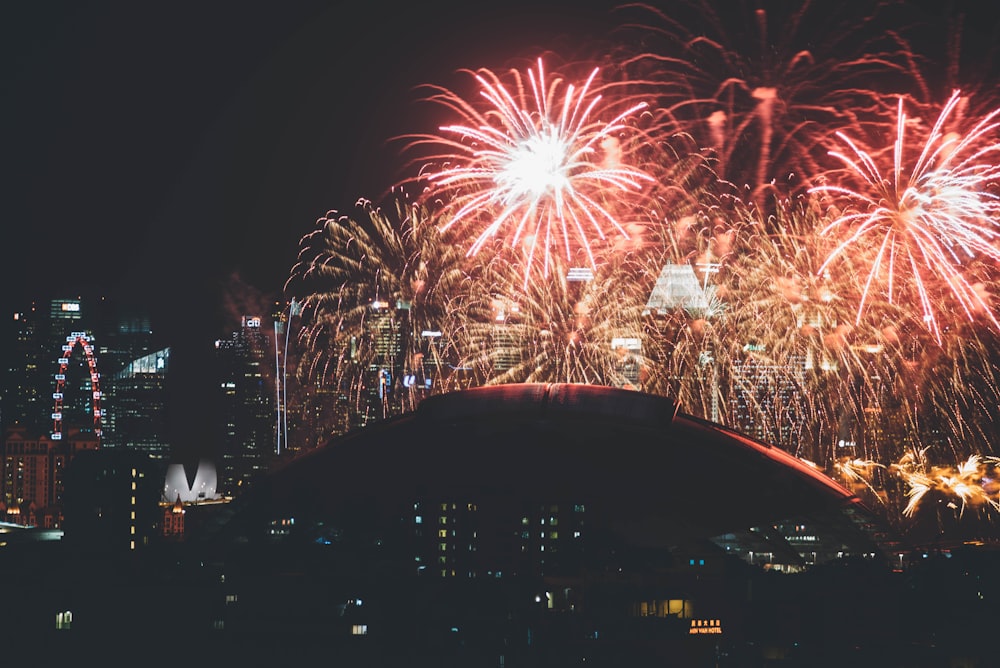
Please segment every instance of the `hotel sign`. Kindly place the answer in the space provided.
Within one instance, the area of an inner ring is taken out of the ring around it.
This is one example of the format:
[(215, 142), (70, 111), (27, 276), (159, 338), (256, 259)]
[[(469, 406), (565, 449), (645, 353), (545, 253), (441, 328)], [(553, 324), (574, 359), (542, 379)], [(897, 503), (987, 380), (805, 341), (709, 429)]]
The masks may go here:
[(717, 619), (692, 619), (690, 625), (688, 635), (722, 635), (721, 620)]

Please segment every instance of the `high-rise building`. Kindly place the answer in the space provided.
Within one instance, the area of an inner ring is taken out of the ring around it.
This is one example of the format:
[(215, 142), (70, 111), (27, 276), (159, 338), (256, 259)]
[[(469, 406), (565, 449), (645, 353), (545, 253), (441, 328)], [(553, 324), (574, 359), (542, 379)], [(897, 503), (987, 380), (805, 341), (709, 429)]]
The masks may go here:
[(105, 382), (105, 423), (102, 442), (103, 447), (112, 449), (119, 448), (143, 452), (156, 459), (167, 459), (170, 455), (170, 445), (167, 438), (168, 430), (167, 380), (169, 371), (170, 348), (165, 348), (134, 359)]
[(744, 348), (748, 357), (732, 361), (732, 381), (728, 399), (733, 427), (756, 439), (777, 445), (791, 452), (797, 452), (805, 417), (803, 389), (805, 380), (805, 357), (792, 357), (778, 364), (765, 356), (754, 357), (754, 348), (759, 346), (749, 345)]
[(260, 316), (245, 315), (242, 319), (240, 328), (231, 334), (231, 338), (216, 341), (217, 376), (220, 420), (221, 466), (219, 472), (219, 489), (225, 495), (233, 497), (250, 487), (256, 479), (265, 474), (276, 451), (277, 440), (274, 372), (269, 352), (271, 348)]

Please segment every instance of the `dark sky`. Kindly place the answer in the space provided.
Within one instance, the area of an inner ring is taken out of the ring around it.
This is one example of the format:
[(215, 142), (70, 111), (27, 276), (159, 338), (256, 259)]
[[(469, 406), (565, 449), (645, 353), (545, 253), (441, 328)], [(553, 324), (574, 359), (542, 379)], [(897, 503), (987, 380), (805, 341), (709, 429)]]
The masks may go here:
[(606, 29), (607, 10), (582, 11), (603, 0), (508, 3), (488, 11), (473, 2), (322, 2), (317, 0), (161, 2), (6, 2), (0, 12), (3, 96), (2, 301), (4, 319), (26, 299), (100, 294), (136, 301), (152, 313), (154, 332), (173, 349), (172, 363), (182, 387), (184, 432), (206, 420), (198, 397), (205, 379), (197, 374), (215, 339), (238, 323), (239, 316), (277, 298), (295, 258), (299, 241), (329, 209), (345, 211), (360, 197), (375, 199), (393, 184), (403, 165), (393, 136), (419, 130), (415, 86), (443, 82), (459, 68), (500, 67), (511, 58), (556, 45), (552, 35), (581, 35)]
[(196, 373), (212, 342), (237, 322), (240, 314), (279, 296), (301, 239), (330, 208), (345, 211), (360, 197), (375, 199), (395, 182), (403, 163), (391, 136), (433, 128), (418, 110), (416, 85), (448, 82), (458, 68), (502, 67), (516, 57), (532, 57), (542, 49), (587, 53), (595, 37), (608, 34), (613, 3), (606, 0), (520, 0), (490, 5), (459, 0), (415, 3), (368, 0), (350, 3), (313, 0), (165, 2), (6, 2), (0, 12), (3, 100), (2, 299), (4, 319), (21, 300), (58, 295), (100, 294), (137, 300), (152, 313), (154, 329), (173, 349), (178, 376), (192, 387), (182, 419), (195, 430), (204, 419), (196, 389), (205, 381)]

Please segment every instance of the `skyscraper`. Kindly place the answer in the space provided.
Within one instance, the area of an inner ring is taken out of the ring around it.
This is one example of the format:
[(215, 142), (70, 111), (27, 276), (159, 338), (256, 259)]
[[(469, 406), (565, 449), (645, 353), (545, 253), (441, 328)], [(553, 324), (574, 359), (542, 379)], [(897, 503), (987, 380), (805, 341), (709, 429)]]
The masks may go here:
[(219, 490), (227, 496), (236, 496), (266, 472), (277, 445), (276, 414), (273, 365), (268, 354), (271, 348), (260, 316), (244, 315), (240, 328), (232, 333), (230, 338), (216, 341), (217, 380), (220, 423), (221, 464), (219, 472)]
[(106, 381), (105, 420), (103, 447), (128, 449), (145, 453), (155, 459), (167, 459), (170, 455), (170, 444), (167, 439), (168, 427), (168, 410), (166, 385), (169, 371), (170, 348), (164, 348), (133, 360)]

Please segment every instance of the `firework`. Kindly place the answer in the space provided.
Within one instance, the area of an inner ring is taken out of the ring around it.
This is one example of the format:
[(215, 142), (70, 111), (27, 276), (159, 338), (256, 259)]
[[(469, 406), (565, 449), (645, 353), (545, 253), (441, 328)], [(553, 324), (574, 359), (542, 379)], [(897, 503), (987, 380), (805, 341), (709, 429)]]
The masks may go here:
[(463, 122), (441, 126), (439, 135), (415, 138), (410, 146), (431, 145), (437, 153), (429, 157), (420, 178), (427, 183), (426, 199), (441, 202), (448, 217), (441, 231), (464, 228), (477, 229), (466, 253), (474, 256), (493, 237), (504, 237), (512, 248), (524, 246), (524, 285), (535, 261), (540, 262), (547, 277), (555, 249), (568, 261), (581, 248), (593, 268), (596, 264), (592, 247), (595, 240), (630, 236), (619, 215), (631, 213), (628, 203), (640, 202), (644, 188), (654, 181), (646, 172), (627, 164), (633, 134), (628, 121), (647, 107), (645, 103), (607, 104), (597, 90), (597, 68), (579, 85), (546, 72), (541, 58), (526, 75), (511, 69), (512, 88), (493, 72), (484, 68), (474, 73), (485, 105), (477, 105), (444, 88), (430, 98), (458, 114)]
[(304, 353), (298, 374), (308, 383), (331, 388), (359, 423), (412, 409), (421, 391), (440, 389), (445, 362), (440, 357), (442, 341), (435, 335), (455, 282), (461, 280), (460, 257), (451, 247), (440, 243), (436, 226), (425, 209), (397, 195), (386, 210), (366, 201), (359, 203), (359, 216), (350, 217), (332, 212), (318, 221), (317, 230), (301, 238), (299, 259), (286, 284), (286, 291), (302, 302), (302, 326), (298, 342)]
[(961, 517), (969, 506), (989, 512), (1000, 512), (1000, 485), (997, 480), (997, 469), (1000, 459), (974, 454), (954, 465), (929, 465), (924, 449), (917, 453), (911, 453), (891, 468), (903, 479), (908, 487), (907, 494), (909, 501), (904, 510), (905, 515), (911, 517), (915, 514), (929, 495), (935, 493)]
[(1000, 229), (997, 222), (1000, 211), (1000, 199), (989, 189), (995, 187), (1000, 168), (995, 162), (1000, 146), (995, 137), (1000, 109), (991, 112), (964, 135), (946, 131), (946, 122), (962, 98), (956, 90), (919, 148), (910, 147), (906, 133), (908, 123), (900, 97), (891, 174), (881, 172), (874, 158), (842, 133), (837, 134), (853, 153), (832, 153), (846, 164), (848, 175), (861, 183), (857, 190), (844, 185), (821, 185), (811, 191), (831, 196), (843, 210), (820, 234), (838, 233), (841, 240), (820, 268), (822, 273), (840, 256), (862, 256), (869, 263), (858, 303), (857, 322), (861, 319), (867, 302), (878, 291), (883, 292), (890, 303), (899, 298), (920, 313), (924, 325), (940, 342), (942, 325), (938, 310), (948, 295), (969, 321), (981, 314), (1000, 329), (986, 290), (989, 274), (1000, 260)]
[[(899, 26), (900, 20), (882, 3), (787, 3), (783, 6), (748, 2), (737, 7), (703, 0), (672, 3), (668, 12), (644, 3), (627, 4), (622, 27), (628, 45), (639, 44), (642, 50), (619, 58), (628, 73), (656, 103), (654, 112), (664, 133), (685, 132), (710, 152), (718, 178), (748, 192), (750, 200), (763, 207), (767, 194), (787, 195), (802, 191), (830, 165), (827, 155), (833, 127), (883, 128), (890, 112), (882, 101), (886, 93), (920, 93), (923, 82), (914, 64), (915, 58)], [(886, 82), (902, 88), (885, 91)]]
[[(462, 306), (453, 313), (452, 325), (463, 366), (474, 370), (477, 383), (548, 382), (583, 383), (640, 389), (650, 369), (642, 344), (643, 327), (640, 314), (645, 298), (627, 281), (620, 280), (626, 276), (605, 265), (596, 276), (581, 276), (580, 280), (547, 281), (537, 274), (532, 274), (526, 288), (508, 271), (502, 253), (486, 265), (477, 281), (471, 285)], [(554, 257), (555, 269), (562, 269), (561, 260)]]

